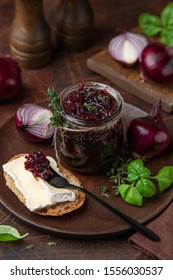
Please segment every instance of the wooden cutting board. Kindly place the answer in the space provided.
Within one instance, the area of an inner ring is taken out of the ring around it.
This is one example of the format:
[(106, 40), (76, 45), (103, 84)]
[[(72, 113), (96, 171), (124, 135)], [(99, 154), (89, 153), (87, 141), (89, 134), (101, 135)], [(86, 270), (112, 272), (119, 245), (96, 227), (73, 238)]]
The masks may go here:
[(125, 68), (119, 63), (114, 60), (109, 53), (107, 48), (100, 52), (95, 55), (91, 57), (87, 60), (87, 65), (89, 69), (103, 76), (112, 82), (116, 85), (130, 93), (152, 104), (160, 97), (162, 101), (163, 110), (169, 113), (173, 112), (173, 85), (162, 84), (158, 84), (154, 82), (147, 80), (142, 82), (141, 75), (140, 67), (139, 65), (129, 68)]

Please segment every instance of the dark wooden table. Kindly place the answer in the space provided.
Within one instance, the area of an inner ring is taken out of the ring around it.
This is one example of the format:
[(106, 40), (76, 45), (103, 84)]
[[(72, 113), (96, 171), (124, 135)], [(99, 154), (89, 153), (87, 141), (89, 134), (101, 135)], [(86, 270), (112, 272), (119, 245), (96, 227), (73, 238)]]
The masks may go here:
[[(113, 0), (90, 0), (94, 12), (95, 22), (95, 38), (91, 47), (81, 52), (70, 52), (54, 50), (54, 54), (52, 62), (46, 67), (40, 70), (22, 70), (23, 89), (21, 97), (13, 101), (0, 104), (0, 127), (4, 125), (4, 121), (22, 104), (28, 102), (35, 102), (46, 98), (46, 91), (49, 86), (53, 86), (59, 91), (72, 84), (85, 81), (96, 81), (105, 83), (114, 86), (111, 82), (89, 70), (86, 65), (86, 60), (91, 56), (103, 49), (114, 35), (114, 31), (117, 27), (121, 27), (129, 29), (137, 25), (137, 21), (138, 15), (142, 12), (150, 12), (159, 14), (164, 5), (170, 1), (164, 0), (161, 1), (157, 0), (153, 1), (147, 0), (130, 0), (132, 1), (124, 0), (119, 1)], [(113, 238), (101, 240), (87, 240), (69, 239), (50, 235), (34, 229), (26, 225), (12, 215), (0, 204), (0, 223), (11, 225), (17, 228), (21, 234), (29, 233), (25, 240), (21, 242), (0, 243), (0, 259), (83, 259), (121, 259), (134, 259), (136, 251), (128, 242), (129, 234)], [(14, 0), (0, 0), (0, 57), (9, 53), (9, 34), (12, 21), (14, 14)], [(149, 112), (151, 105), (117, 87), (125, 101)], [(44, 2), (47, 21), (52, 25), (52, 20), (55, 15), (55, 9), (59, 0), (45, 0)], [(165, 113), (163, 115), (168, 126), (171, 126), (173, 119), (172, 115)], [(25, 250), (25, 247), (30, 244), (34, 244), (33, 250), (29, 251)], [(56, 246), (48, 246), (49, 241), (56, 242)]]

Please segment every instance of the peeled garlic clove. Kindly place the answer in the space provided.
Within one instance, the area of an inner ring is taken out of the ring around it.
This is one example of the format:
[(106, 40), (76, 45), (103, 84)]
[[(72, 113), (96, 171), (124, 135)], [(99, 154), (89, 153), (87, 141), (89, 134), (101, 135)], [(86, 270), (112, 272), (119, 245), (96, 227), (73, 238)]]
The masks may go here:
[(138, 60), (142, 52), (146, 45), (148, 45), (148, 41), (146, 37), (140, 34), (127, 32), (126, 30), (119, 29), (118, 31), (120, 34), (115, 37), (110, 41), (108, 46), (108, 50), (111, 56), (116, 60), (126, 66), (130, 66), (136, 63)]

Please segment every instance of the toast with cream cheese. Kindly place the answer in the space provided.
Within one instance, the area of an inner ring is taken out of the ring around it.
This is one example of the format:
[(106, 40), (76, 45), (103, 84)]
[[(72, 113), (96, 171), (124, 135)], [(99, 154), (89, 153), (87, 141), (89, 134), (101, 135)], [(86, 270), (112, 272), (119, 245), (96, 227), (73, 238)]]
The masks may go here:
[[(82, 193), (75, 190), (68, 189), (59, 189), (52, 186), (42, 179), (34, 177), (31, 172), (27, 171), (24, 166), (24, 162), (26, 154), (19, 154), (10, 159), (7, 163), (3, 165), (4, 175), (6, 182), (6, 184), (9, 188), (28, 209), (33, 212), (41, 215), (56, 216), (60, 216), (75, 210), (82, 206), (85, 200), (85, 194)], [(60, 165), (57, 166), (53, 158), (49, 157), (48, 158), (50, 161), (50, 165), (62, 176), (66, 178), (69, 183), (76, 185), (81, 186), (81, 183), (77, 177), (64, 167)]]

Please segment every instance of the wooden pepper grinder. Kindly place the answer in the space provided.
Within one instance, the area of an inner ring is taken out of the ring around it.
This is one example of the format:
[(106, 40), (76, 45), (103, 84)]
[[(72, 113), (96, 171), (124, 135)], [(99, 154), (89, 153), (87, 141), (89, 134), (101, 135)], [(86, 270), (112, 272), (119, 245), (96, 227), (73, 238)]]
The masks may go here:
[(40, 68), (48, 64), (51, 58), (51, 48), (52, 50), (51, 41), (51, 35), (49, 26), (45, 19), (43, 8), (43, 0), (15, 0), (15, 15), (12, 26), (11, 30), (10, 39), (10, 44), (11, 54), (17, 61), (22, 68), (33, 69)]
[(52, 27), (54, 36), (53, 36), (55, 46), (59, 46), (69, 50), (79, 51), (88, 47), (92, 42), (93, 33), (94, 29), (94, 19), (92, 9), (88, 0), (61, 0), (57, 10), (54, 23)]

